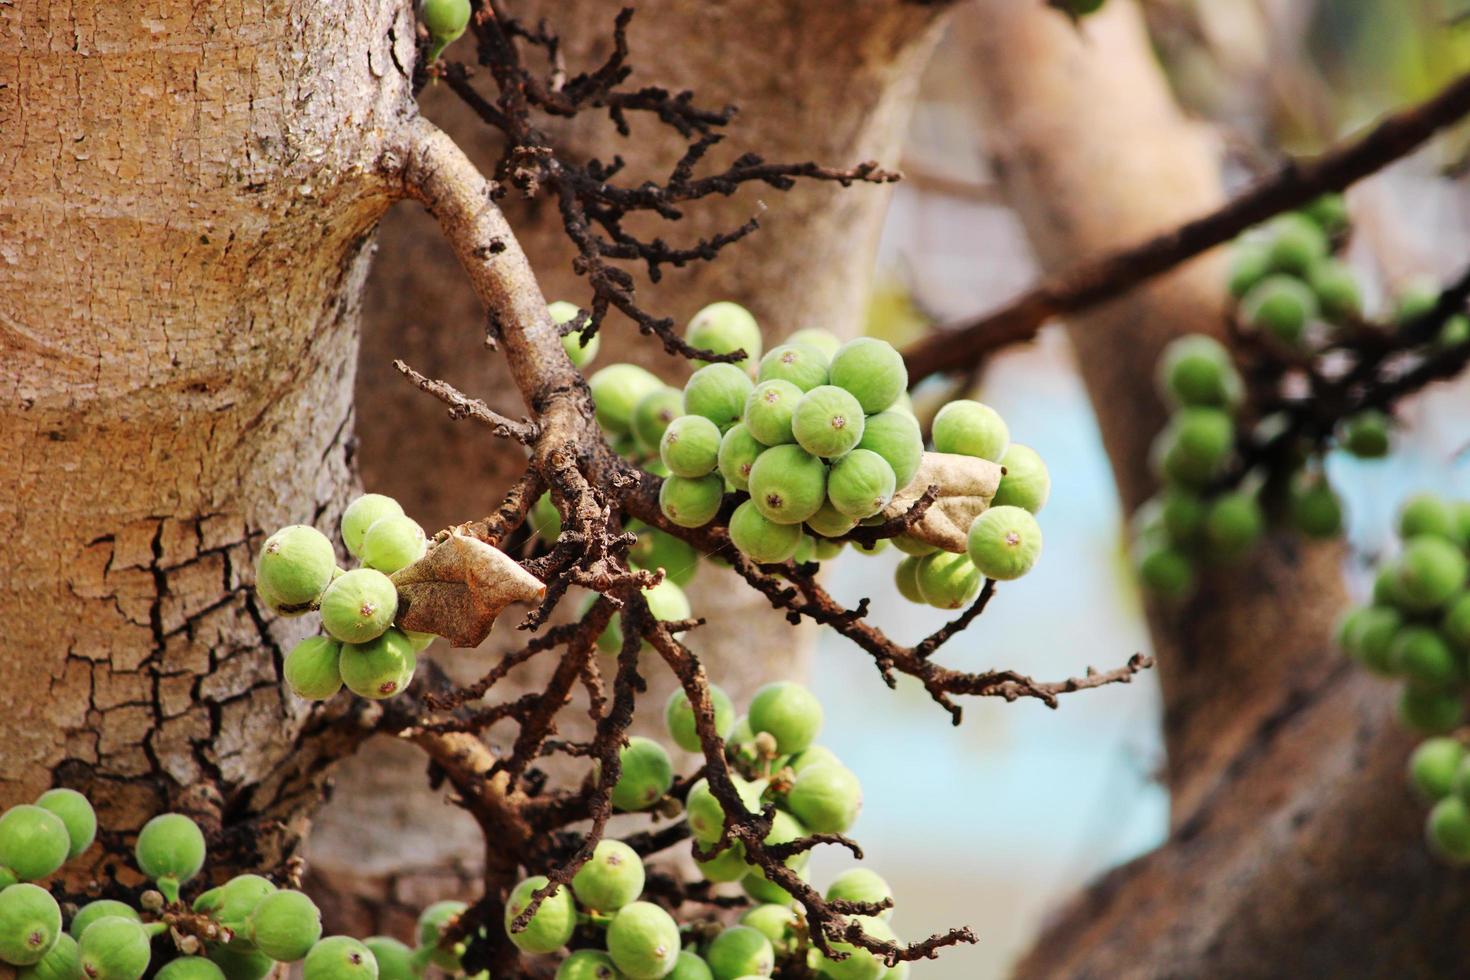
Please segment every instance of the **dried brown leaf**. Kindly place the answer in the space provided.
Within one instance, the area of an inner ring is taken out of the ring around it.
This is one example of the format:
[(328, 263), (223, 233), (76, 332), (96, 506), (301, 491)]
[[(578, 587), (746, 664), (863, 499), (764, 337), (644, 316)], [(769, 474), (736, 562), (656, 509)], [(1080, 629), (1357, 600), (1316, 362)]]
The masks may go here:
[(947, 551), (961, 553), (965, 551), (969, 527), (976, 517), (989, 507), (1001, 479), (1002, 469), (997, 463), (969, 456), (925, 451), (917, 474), (905, 489), (896, 494), (882, 514), (886, 519), (901, 516), (932, 484), (938, 488), (937, 497), (921, 518), (907, 533), (911, 536)]
[(392, 575), (400, 597), (399, 625), (405, 629), (432, 633), (448, 638), (455, 647), (475, 647), (488, 635), (500, 611), (516, 601), (537, 601), (545, 594), (545, 585), (500, 550), (456, 531), (434, 546), (420, 560)]

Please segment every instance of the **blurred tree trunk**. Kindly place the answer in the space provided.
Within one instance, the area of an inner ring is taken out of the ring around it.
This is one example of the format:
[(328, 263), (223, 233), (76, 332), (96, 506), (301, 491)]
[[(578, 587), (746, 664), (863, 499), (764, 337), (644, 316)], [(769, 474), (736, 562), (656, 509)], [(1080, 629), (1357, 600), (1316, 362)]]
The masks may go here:
[[(1461, 915), (1467, 895), (1458, 875), (1431, 862), (1419, 830), (1424, 813), (1403, 784), (1402, 769), (1413, 740), (1393, 723), (1389, 687), (1346, 665), (1331, 645), (1332, 622), (1345, 603), (1339, 545), (1310, 545), (1285, 535), (1272, 539), (1246, 565), (1207, 574), (1195, 599), (1178, 609), (1150, 606), (1149, 622), (1161, 665), (1174, 832), (1162, 849), (1105, 877), (1059, 915), (1021, 966), (1022, 976), (1390, 976), (1458, 972), (1467, 949)], [(997, 172), (1045, 267), (1051, 270), (1138, 239), (1212, 208), (1221, 198), (1216, 161), (1203, 133), (1180, 115), (1152, 55), (1134, 4), (1113, 0), (1079, 31), (1040, 4), (976, 0), (974, 64)], [(1146, 452), (1165, 415), (1151, 383), (1157, 353), (1173, 335), (1223, 330), (1223, 272), (1215, 254), (1069, 324), (1127, 512), (1154, 492)]]
[[(715, 5), (652, 0), (640, 4), (630, 30), (634, 83), (693, 90), (699, 104), (740, 108), (710, 167), (751, 149), (772, 160), (808, 159), (843, 165), (871, 158), (894, 167), (919, 73), (938, 34), (939, 8), (886, 0), (824, 5), (791, 0), (733, 0)], [(446, 421), (441, 405), (405, 384), (390, 367), (395, 356), (517, 415), (520, 402), (498, 357), (484, 349), (482, 309), (427, 214), (400, 208), (383, 223), (378, 263), (369, 286), (358, 405), (364, 486), (396, 497), (428, 528), (487, 514), (521, 469), (522, 453), (464, 424)], [(647, 308), (683, 321), (709, 301), (734, 298), (755, 312), (771, 345), (776, 337), (810, 325), (849, 335), (861, 329), (874, 250), (889, 195), (882, 188), (801, 185), (785, 194), (767, 187), (689, 206), (684, 219), (659, 232), (671, 241), (691, 243), (759, 215), (763, 229), (713, 262), (669, 271), (661, 284), (638, 288)], [(402, 931), (425, 902), (472, 888), (479, 866), (479, 829), (427, 788), (418, 753), (384, 739), (345, 766), (310, 847), (315, 887), (332, 895), (339, 929)], [(711, 622), (686, 639), (739, 704), (768, 679), (801, 673), (815, 633), (795, 631), (755, 593), (706, 563), (690, 590), (694, 607)], [(576, 154), (626, 158), (630, 175), (665, 175), (685, 148), (684, 140), (634, 113), (632, 139), (620, 138), (606, 118), (580, 118), (553, 130)], [(588, 306), (591, 293), (571, 269), (573, 253), (552, 200), (507, 201), (508, 213), (548, 295)], [(615, 4), (582, 1), (516, 5), (532, 21), (541, 14), (561, 33), (569, 72), (594, 66), (607, 55)], [(432, 86), (421, 96), (425, 113), (446, 128), (489, 173), (499, 142), (442, 86)], [(640, 361), (679, 383), (685, 368), (620, 318), (609, 318), (594, 369), (618, 361)], [(476, 677), (506, 649), (525, 638), (504, 624), (480, 652), (440, 651), (438, 657), (460, 678)], [(653, 669), (639, 724), (652, 734), (662, 730), (660, 706), (673, 684), (665, 671)], [(472, 46), (462, 41), (446, 57), (473, 60)]]
[(313, 626), (303, 620), (278, 620), (258, 606), (250, 586), (255, 552), (270, 529), (303, 520), (331, 531), (351, 483), (352, 391), (361, 296), (375, 223), (392, 199), (375, 172), (382, 141), (408, 103), (408, 80), (392, 66), (413, 59), (409, 12), (395, 0), (349, 4), (78, 0), (65, 7), (25, 2), (0, 11), (0, 347), (0, 614), (6, 681), (0, 693), (0, 806), (28, 800), (53, 783), (76, 786), (92, 798), (106, 830), (125, 833), (166, 807), (188, 810), (215, 831), (227, 818), (252, 860), (270, 868), (295, 846), (320, 792), (319, 761), (301, 743), (308, 706), (284, 693), (277, 675), (282, 652)]

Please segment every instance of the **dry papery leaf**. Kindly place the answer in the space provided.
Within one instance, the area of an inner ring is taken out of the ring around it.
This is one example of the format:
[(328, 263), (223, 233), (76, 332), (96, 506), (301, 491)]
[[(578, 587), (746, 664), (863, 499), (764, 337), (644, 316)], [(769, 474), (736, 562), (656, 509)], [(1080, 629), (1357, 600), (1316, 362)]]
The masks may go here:
[(969, 528), (977, 516), (988, 508), (1000, 483), (1003, 467), (990, 461), (969, 456), (925, 451), (916, 477), (901, 491), (896, 494), (881, 514), (886, 519), (902, 515), (932, 485), (938, 488), (937, 497), (917, 523), (907, 532), (909, 536), (950, 552), (963, 553), (966, 549)]
[(499, 613), (513, 602), (539, 600), (545, 593), (545, 585), (499, 549), (456, 531), (431, 548), (422, 559), (390, 576), (399, 590), (401, 606), (399, 624), (403, 629), (432, 633), (447, 638), (454, 647), (477, 647), (489, 633)]

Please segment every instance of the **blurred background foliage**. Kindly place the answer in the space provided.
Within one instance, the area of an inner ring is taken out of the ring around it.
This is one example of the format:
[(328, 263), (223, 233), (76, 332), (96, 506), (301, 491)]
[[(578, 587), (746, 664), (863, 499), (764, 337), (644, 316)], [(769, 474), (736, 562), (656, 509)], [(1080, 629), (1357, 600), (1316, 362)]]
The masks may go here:
[[(827, 742), (862, 775), (868, 800), (855, 833), (899, 893), (898, 930), (911, 939), (961, 922), (973, 924), (982, 942), (916, 968), (924, 978), (999, 977), (1033, 939), (1048, 909), (1097, 874), (1158, 844), (1168, 830), (1168, 800), (1155, 777), (1162, 763), (1159, 696), (1154, 678), (1067, 700), (1056, 713), (1036, 704), (972, 703), (959, 730), (916, 689), (891, 697), (865, 660), (844, 655), (839, 638), (826, 637), (813, 678), (831, 713)], [(1312, 153), (1389, 109), (1426, 96), (1470, 65), (1470, 0), (1145, 0), (1157, 54), (1185, 108), (1217, 135), (1226, 181), (1236, 187), (1292, 153)], [(996, 357), (970, 380), (970, 394), (995, 405), (1010, 422), (1014, 439), (1038, 448), (1052, 469), (1054, 492), (1041, 520), (1047, 541), (1044, 560), (1026, 580), (1005, 586), (983, 620), (950, 649), (955, 664), (969, 670), (999, 665), (1056, 677), (1149, 649), (1138, 594), (1125, 556), (1126, 533), (1092, 412), (1059, 327), (1048, 327), (1036, 342)], [(1036, 273), (1024, 236), (990, 181), (967, 63), (978, 24), (960, 14), (926, 74), (884, 236), (868, 331), (900, 345), (939, 323), (986, 311), (1026, 286)], [(1349, 197), (1357, 229), (1349, 259), (1377, 282), (1368, 299), (1380, 310), (1397, 283), (1423, 275), (1448, 276), (1470, 251), (1470, 204), (1458, 179), (1469, 142), (1464, 130), (1355, 189)], [(1470, 385), (1462, 381), (1429, 390), (1399, 413), (1408, 430), (1391, 459), (1379, 462), (1332, 458), (1334, 485), (1344, 486), (1354, 558), (1344, 572), (1363, 591), (1368, 563), (1387, 540), (1397, 502), (1417, 488), (1470, 495)], [(848, 552), (833, 571), (833, 591), (846, 602), (871, 595), (877, 623), (899, 637), (918, 637), (942, 623), (944, 615), (901, 602), (889, 585), (896, 555), (861, 556)], [(876, 707), (904, 715), (887, 741), (871, 738), (870, 716)], [(846, 864), (838, 855), (818, 853), (813, 872), (820, 883)]]

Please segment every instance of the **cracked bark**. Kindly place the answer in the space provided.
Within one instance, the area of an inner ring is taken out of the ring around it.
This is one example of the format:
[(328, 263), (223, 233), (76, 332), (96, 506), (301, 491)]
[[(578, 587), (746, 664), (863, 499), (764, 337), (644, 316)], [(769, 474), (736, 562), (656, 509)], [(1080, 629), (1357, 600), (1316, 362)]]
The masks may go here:
[[(737, 104), (741, 111), (710, 167), (751, 148), (770, 159), (811, 159), (840, 166), (871, 158), (895, 164), (919, 72), (938, 34), (939, 11), (881, 0), (838, 5), (744, 0), (713, 6), (656, 0), (640, 4), (630, 32), (635, 80), (676, 90), (690, 88), (705, 105)], [(465, 425), (446, 423), (441, 406), (398, 378), (390, 362), (400, 355), (429, 376), (443, 378), (513, 417), (520, 415), (519, 394), (508, 382), (504, 359), (483, 350), (483, 310), (431, 216), (403, 207), (383, 222), (381, 260), (370, 283), (359, 391), (364, 484), (399, 497), (428, 526), (485, 514), (519, 474), (523, 454)], [(882, 188), (803, 185), (790, 192), (744, 190), (731, 198), (699, 202), (666, 232), (670, 241), (692, 241), (739, 225), (763, 207), (762, 230), (714, 263), (668, 271), (662, 284), (639, 287), (652, 308), (683, 320), (712, 299), (732, 298), (753, 309), (770, 338), (813, 324), (850, 334), (860, 329), (873, 253), (888, 195)], [(372, 755), (348, 762), (310, 845), (315, 886), (332, 892), (347, 914), (335, 927), (402, 929), (423, 900), (471, 888), (479, 830), (424, 787), (421, 758), (405, 746), (383, 743)], [(706, 566), (690, 590), (692, 603), (712, 624), (690, 635), (690, 643), (737, 702), (771, 677), (800, 673), (814, 637), (809, 628), (794, 632), (761, 596)], [(506, 212), (548, 296), (586, 302), (589, 290), (570, 270), (573, 253), (551, 199), (512, 200)], [(608, 121), (589, 116), (549, 127), (575, 152), (628, 158), (630, 172), (666, 172), (685, 147), (646, 120), (634, 119), (634, 138), (619, 139)], [(606, 53), (615, 6), (582, 1), (517, 5), (531, 23), (544, 14), (562, 32), (568, 66), (595, 65)], [(425, 114), (445, 128), (488, 174), (497, 148), (492, 135), (440, 84), (422, 93)], [(683, 367), (619, 317), (603, 328), (602, 352), (592, 368), (621, 360), (640, 361), (677, 382)], [(640, 721), (651, 734), (661, 731), (657, 708), (676, 682), (666, 671), (654, 669)], [(441, 657), (460, 678), (479, 676), (501, 651), (494, 636), (479, 652)], [(545, 679), (535, 668), (526, 671), (527, 689)], [(434, 836), (404, 829), (435, 822)], [(449, 57), (473, 57), (462, 44)]]
[(0, 213), (0, 438), (7, 462), (0, 474), (0, 617), (13, 626), (0, 641), (0, 658), (12, 671), (0, 694), (0, 806), (28, 799), (55, 781), (87, 792), (108, 830), (133, 830), (162, 807), (194, 812), (209, 830), (258, 819), (254, 834), (232, 840), (269, 867), (293, 849), (321, 784), (322, 758), (296, 746), (309, 721), (306, 704), (282, 694), (280, 653), (315, 625), (263, 615), (249, 589), (256, 549), (269, 529), (304, 519), (332, 532), (349, 488), (354, 450), (351, 395), (362, 293), (375, 223), (392, 199), (374, 173), (379, 139), (411, 106), (406, 80), (393, 66), (411, 60), (412, 23), (397, 0), (335, 5), (227, 0), (201, 7), (168, 0), (80, 1), (65, 11), (27, 3), (0, 12), (0, 170), (6, 174)]
[[(1346, 601), (1340, 574), (1341, 548), (1274, 538), (1247, 566), (1211, 575), (1184, 609), (1149, 609), (1165, 698), (1174, 834), (1160, 850), (1105, 877), (1059, 914), (1018, 970), (1021, 976), (1279, 976), (1285, 970), (1311, 976), (1449, 975), (1463, 962), (1466, 944), (1458, 913), (1467, 898), (1462, 877), (1430, 860), (1422, 842), (1423, 811), (1403, 785), (1403, 766), (1413, 740), (1392, 721), (1391, 687), (1345, 665), (1331, 646), (1331, 623)], [(1133, 241), (1213, 207), (1220, 198), (1216, 163), (1203, 135), (1181, 117), (1151, 56), (1136, 7), (1114, 0), (1078, 33), (1037, 5), (977, 0), (974, 66), (1000, 180), (1047, 269)], [(1153, 492), (1146, 464), (1148, 442), (1164, 417), (1151, 385), (1155, 355), (1168, 338), (1187, 331), (1220, 332), (1224, 279), (1215, 254), (1068, 324), (1127, 509)]]

